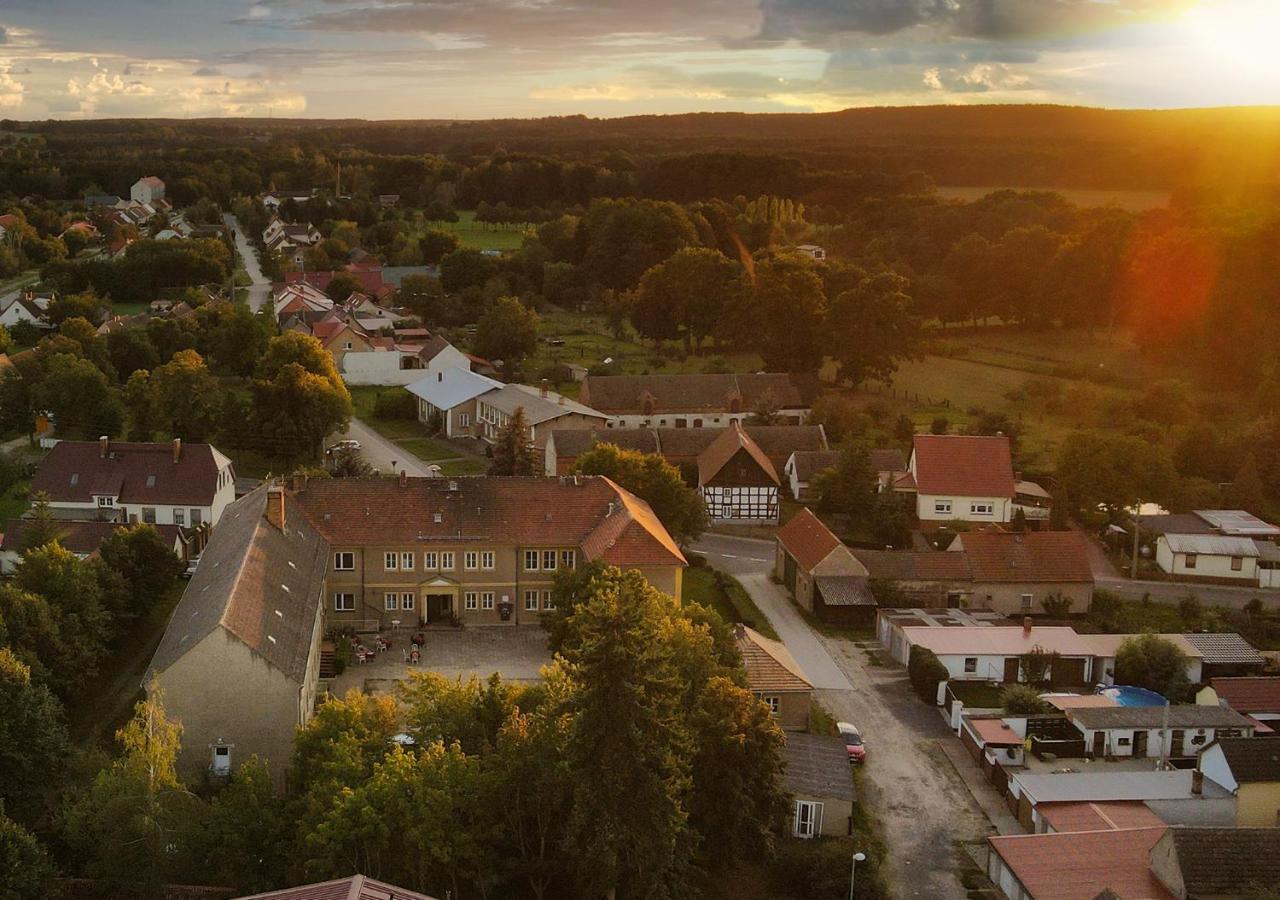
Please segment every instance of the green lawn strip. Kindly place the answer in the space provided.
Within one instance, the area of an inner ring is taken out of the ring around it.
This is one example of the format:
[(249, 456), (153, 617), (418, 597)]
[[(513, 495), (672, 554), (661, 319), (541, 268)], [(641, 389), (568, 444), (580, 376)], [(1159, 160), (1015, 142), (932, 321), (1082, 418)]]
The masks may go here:
[(422, 231), (433, 230), (444, 231), (454, 234), (463, 248), (509, 250), (519, 249), (523, 244), (525, 225), (489, 225), (475, 222), (475, 211), (458, 211), (458, 222), (434, 221), (425, 221), (422, 226)]
[(745, 624), (767, 637), (776, 640), (780, 640), (775, 630), (736, 578), (721, 572), (718, 580), (716, 570), (703, 566), (688, 566), (683, 575), (682, 594), (685, 601), (698, 603), (712, 608), (727, 622)]
[(439, 465), (441, 469), (441, 474), (448, 476), (457, 476), (480, 475), (485, 474), (488, 470), (489, 464), (487, 460), (479, 457), (464, 457), (460, 458), (444, 460), (435, 464)]
[(442, 445), (428, 438), (415, 437), (396, 440), (396, 444), (404, 448), (423, 461), (432, 462), (457, 459), (464, 455), (451, 447)]
[(990, 709), (1003, 708), (1003, 689), (999, 686), (995, 686), (982, 682), (952, 680), (948, 683), (950, 690), (965, 706), (982, 709)]
[(138, 302), (123, 303), (117, 302), (111, 304), (111, 314), (125, 317), (137, 315), (145, 313), (149, 310), (149, 303), (145, 301), (136, 301)]

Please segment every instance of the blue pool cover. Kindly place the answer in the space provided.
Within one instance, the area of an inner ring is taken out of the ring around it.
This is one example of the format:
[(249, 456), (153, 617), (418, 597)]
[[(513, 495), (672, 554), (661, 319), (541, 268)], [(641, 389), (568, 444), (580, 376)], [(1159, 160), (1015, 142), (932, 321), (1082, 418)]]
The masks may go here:
[(1116, 701), (1118, 705), (1125, 707), (1157, 707), (1165, 705), (1167, 701), (1165, 697), (1153, 691), (1141, 687), (1124, 685), (1119, 685), (1101, 689), (1097, 692), (1109, 697)]

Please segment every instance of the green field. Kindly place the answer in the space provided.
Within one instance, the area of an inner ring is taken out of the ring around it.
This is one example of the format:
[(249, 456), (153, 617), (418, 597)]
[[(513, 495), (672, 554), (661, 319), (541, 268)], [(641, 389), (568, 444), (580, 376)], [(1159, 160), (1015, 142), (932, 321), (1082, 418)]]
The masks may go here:
[(451, 232), (457, 237), (464, 248), (500, 250), (513, 250), (521, 247), (526, 226), (520, 225), (491, 225), (475, 222), (475, 215), (473, 211), (458, 211), (458, 222), (428, 221), (423, 224), (424, 229), (438, 230)]
[(943, 198), (975, 201), (993, 192), (1001, 190), (1030, 191), (1050, 191), (1060, 194), (1073, 204), (1083, 207), (1094, 207), (1113, 206), (1132, 212), (1141, 212), (1168, 207), (1171, 193), (1164, 191), (1086, 189), (1047, 187), (1043, 188), (1025, 187), (998, 187), (938, 186), (935, 193)]

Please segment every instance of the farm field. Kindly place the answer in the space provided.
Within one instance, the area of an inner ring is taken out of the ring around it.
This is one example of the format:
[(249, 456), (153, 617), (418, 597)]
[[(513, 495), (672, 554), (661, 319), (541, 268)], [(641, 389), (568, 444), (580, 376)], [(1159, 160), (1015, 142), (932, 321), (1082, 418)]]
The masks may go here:
[(935, 191), (940, 197), (970, 201), (975, 201), (993, 192), (1001, 190), (1032, 191), (1050, 191), (1064, 196), (1069, 202), (1082, 207), (1114, 206), (1130, 212), (1143, 212), (1167, 207), (1170, 201), (1170, 193), (1166, 191), (1087, 189), (1013, 186), (1009, 187), (993, 186), (938, 186)]
[(458, 211), (458, 222), (423, 222), (423, 230), (431, 229), (452, 232), (459, 240), (462, 247), (475, 249), (510, 250), (518, 249), (523, 243), (524, 226), (514, 225), (487, 225), (475, 222), (475, 213), (471, 211)]

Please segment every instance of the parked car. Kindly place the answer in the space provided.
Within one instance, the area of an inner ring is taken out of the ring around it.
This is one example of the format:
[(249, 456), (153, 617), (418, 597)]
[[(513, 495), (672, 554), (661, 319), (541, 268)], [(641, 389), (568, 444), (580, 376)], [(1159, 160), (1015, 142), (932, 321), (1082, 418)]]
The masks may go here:
[(853, 724), (846, 722), (839, 722), (836, 726), (846, 746), (850, 762), (859, 764), (865, 761), (866, 753), (866, 747), (859, 731)]
[(354, 439), (346, 439), (334, 443), (329, 447), (327, 452), (332, 453), (345, 451), (354, 452), (358, 452), (362, 449), (359, 441)]

